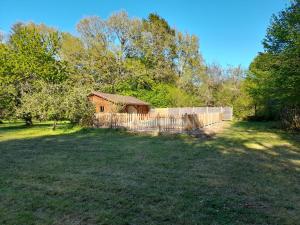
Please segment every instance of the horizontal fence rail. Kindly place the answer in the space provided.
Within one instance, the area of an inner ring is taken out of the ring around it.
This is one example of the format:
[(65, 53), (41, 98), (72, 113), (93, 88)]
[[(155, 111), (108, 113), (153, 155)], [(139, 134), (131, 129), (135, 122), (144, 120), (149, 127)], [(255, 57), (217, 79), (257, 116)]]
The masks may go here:
[(181, 133), (186, 131), (190, 131), (200, 129), (213, 124), (220, 123), (222, 120), (222, 113), (218, 112), (211, 112), (209, 113), (204, 113), (184, 114), (178, 115), (174, 114), (161, 114), (157, 113), (139, 114), (117, 113), (96, 113), (94, 125), (97, 127), (110, 128), (124, 128), (133, 131), (149, 132), (156, 131), (160, 132)]

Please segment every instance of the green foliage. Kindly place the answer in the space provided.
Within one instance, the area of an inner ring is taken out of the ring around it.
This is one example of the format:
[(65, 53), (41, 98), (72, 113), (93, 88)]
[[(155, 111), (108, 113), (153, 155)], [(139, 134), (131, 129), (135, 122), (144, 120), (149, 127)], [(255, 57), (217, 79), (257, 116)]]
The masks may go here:
[(12, 79), (12, 81), (16, 80), (19, 82), (33, 82), (38, 79), (44, 80), (50, 82), (60, 82), (66, 79), (67, 74), (66, 71), (65, 64), (58, 60), (58, 51), (60, 47), (59, 40), (60, 39), (58, 32), (50, 31), (45, 32), (37, 25), (31, 24), (27, 25), (21, 24), (17, 24), (11, 29), (13, 30), (8, 43), (8, 53), (11, 57), (5, 62), (11, 64), (11, 69), (7, 75)]
[(21, 105), (18, 107), (17, 112), (20, 116), (24, 115), (29, 114), (34, 118), (41, 120), (52, 120), (57, 121), (65, 118), (65, 112), (64, 97), (63, 93), (65, 92), (64, 85), (60, 84), (50, 84), (43, 82), (41, 82), (37, 91), (32, 93), (27, 93), (23, 95)]
[(55, 84), (51, 84), (43, 82), (39, 82), (39, 88), (36, 92), (30, 93), (25, 94), (22, 98), (22, 104), (18, 107), (17, 112), (21, 118), (23, 114), (24, 115), (30, 115), (34, 118), (42, 121), (51, 120), (55, 121), (64, 120), (68, 120), (74, 123), (79, 123), (83, 125), (91, 125), (93, 117), (94, 110), (94, 106), (87, 100), (87, 96), (90, 91), (89, 87), (74, 87), (70, 86), (66, 83)]
[(2, 85), (1, 83), (0, 88), (0, 121), (5, 118), (7, 119), (10, 118), (14, 117), (15, 111), (15, 100), (17, 97), (17, 92), (13, 85)]
[(173, 85), (167, 84), (156, 84), (154, 83), (147, 89), (140, 88), (136, 89), (131, 89), (127, 83), (127, 87), (124, 85), (120, 85), (118, 93), (125, 95), (135, 96), (136, 97), (150, 103), (154, 107), (177, 107), (200, 106), (202, 105), (198, 97), (187, 93), (181, 89)]
[(266, 36), (263, 42), (264, 47), (267, 52), (275, 53), (276, 54), (285, 52), (298, 52), (299, 54), (300, 36), (299, 26), (300, 20), (300, 0), (292, 0), (290, 6), (283, 10), (277, 15), (273, 15), (272, 21), (270, 26), (267, 30)]
[(206, 71), (201, 80), (202, 81), (200, 86), (198, 92), (205, 105), (212, 106), (232, 106), (233, 108), (234, 116), (239, 119), (243, 119), (247, 117), (252, 114), (251, 106), (252, 100), (248, 93), (246, 92), (245, 87), (245, 82), (244, 78), (246, 73), (240, 66), (236, 67), (229, 67), (225, 69), (217, 64), (212, 64), (207, 66)]
[[(1, 111), (8, 111), (18, 107), (21, 103), (30, 101), (24, 96), (35, 94), (39, 82), (42, 81), (53, 83), (59, 83), (67, 79), (67, 73), (66, 64), (59, 60), (58, 51), (60, 47), (59, 41), (60, 39), (59, 34), (51, 29), (49, 29), (43, 25), (25, 24), (18, 23), (13, 26), (11, 34), (7, 43), (0, 46), (0, 61), (1, 65), (0, 74), (0, 86), (5, 88), (1, 90)], [(23, 114), (28, 118), (29, 118), (27, 114)]]
[[(153, 107), (210, 106), (235, 106), (236, 116), (243, 117), (248, 113), (241, 113), (248, 105), (248, 99), (241, 89), (243, 78), (234, 79), (235, 69), (230, 72), (220, 67), (206, 66), (199, 51), (199, 39), (194, 35), (180, 32), (171, 27), (166, 20), (156, 14), (149, 14), (147, 19), (130, 18), (124, 10), (112, 14), (108, 19), (104, 20), (97, 16), (87, 17), (81, 20), (77, 25), (79, 36), (76, 37), (68, 33), (61, 32), (43, 25), (17, 23), (13, 26), (8, 42), (0, 44), (0, 87), (4, 87), (0, 92), (0, 114), (1, 118), (16, 114), (20, 117), (26, 118), (30, 123), (31, 117), (43, 120), (55, 120), (67, 119), (75, 123), (90, 123), (92, 119), (92, 108), (85, 97), (93, 90), (99, 90), (111, 93), (117, 93), (134, 96), (151, 103)], [(241, 69), (236, 67), (236, 71)]]
[[(247, 78), (247, 83), (249, 94), (253, 97), (256, 108), (256, 115), (258, 115), (269, 119), (272, 118), (280, 118), (283, 120), (286, 113), (280, 114), (283, 110), (299, 111), (300, 103), (300, 94), (299, 90), (300, 84), (300, 33), (299, 29), (300, 19), (300, 2), (296, 0), (291, 3), (292, 4), (276, 16), (274, 15), (270, 26), (267, 31), (266, 37), (263, 42), (265, 48), (265, 52), (258, 55), (254, 60), (250, 66), (250, 72), (251, 72)], [(300, 123), (295, 125), (293, 118), (291, 121), (290, 127), (300, 127)], [(299, 116), (295, 114), (295, 119)]]
[(84, 126), (90, 126), (92, 125), (94, 112), (95, 109), (93, 104), (87, 100), (87, 95), (92, 91), (90, 87), (84, 86), (80, 86), (82, 87), (69, 87), (64, 95), (63, 103), (65, 108), (65, 118), (74, 123), (80, 124)]

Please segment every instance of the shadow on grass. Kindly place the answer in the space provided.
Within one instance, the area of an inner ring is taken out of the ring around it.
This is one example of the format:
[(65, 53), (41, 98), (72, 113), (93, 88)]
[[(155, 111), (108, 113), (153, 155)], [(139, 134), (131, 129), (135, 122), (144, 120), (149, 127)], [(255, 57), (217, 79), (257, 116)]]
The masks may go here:
[[(0, 142), (0, 224), (28, 224), (36, 222), (40, 224), (71, 224), (75, 223), (90, 224), (200, 224), (236, 224), (296, 224), (299, 220), (300, 210), (299, 206), (300, 187), (299, 166), (296, 162), (300, 160), (299, 143), (294, 138), (280, 132), (267, 131), (267, 137), (261, 134), (264, 129), (255, 129), (255, 125), (240, 123), (231, 127), (229, 131), (211, 140), (202, 140), (182, 135), (153, 137), (145, 135), (134, 135), (107, 129), (82, 129), (73, 133), (5, 141)], [(290, 144), (282, 144), (288, 140)]]
[(22, 129), (29, 128), (29, 126), (27, 126), (23, 123), (19, 122), (21, 123), (16, 123), (12, 124), (8, 123), (0, 124), (0, 132), (3, 132), (11, 130), (18, 130)]
[[(52, 125), (52, 124), (48, 122), (46, 123), (39, 122), (32, 125), (27, 125), (23, 122), (19, 121), (21, 122), (14, 122), (12, 123), (8, 122), (1, 124), (0, 125), (0, 132), (3, 132), (13, 130), (21, 130), (25, 129), (42, 128), (51, 127)], [(57, 125), (66, 129), (70, 129), (71, 128), (71, 124), (67, 123), (60, 123)]]

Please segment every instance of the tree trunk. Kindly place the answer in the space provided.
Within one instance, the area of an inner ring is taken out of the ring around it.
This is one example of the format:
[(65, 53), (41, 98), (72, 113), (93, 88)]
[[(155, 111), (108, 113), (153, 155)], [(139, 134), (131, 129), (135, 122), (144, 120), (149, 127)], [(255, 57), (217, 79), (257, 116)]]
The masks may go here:
[(57, 125), (57, 121), (55, 120), (53, 124), (53, 128), (51, 129), (56, 130)]
[(30, 113), (25, 113), (23, 116), (23, 118), (25, 121), (26, 126), (31, 126), (33, 124), (32, 121), (32, 117)]

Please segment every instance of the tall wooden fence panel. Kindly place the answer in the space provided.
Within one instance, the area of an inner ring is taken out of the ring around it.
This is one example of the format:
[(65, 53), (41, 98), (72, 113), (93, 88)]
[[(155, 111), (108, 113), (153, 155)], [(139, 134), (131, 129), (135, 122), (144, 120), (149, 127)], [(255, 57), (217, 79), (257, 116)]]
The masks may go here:
[(190, 114), (209, 113), (213, 113), (218, 112), (222, 113), (223, 119), (224, 120), (232, 120), (233, 116), (233, 112), (232, 107), (181, 107), (177, 108), (154, 108), (150, 110), (150, 113), (155, 114), (160, 114), (179, 115)]
[(143, 131), (148, 132), (156, 131), (161, 132), (180, 133), (185, 131), (189, 131), (199, 129), (222, 121), (222, 114), (219, 112), (212, 112), (210, 113), (187, 114), (181, 115), (159, 114), (148, 113), (150, 114), (139, 114), (117, 113), (96, 113), (94, 125), (97, 127), (112, 128), (123, 128), (134, 131)]

